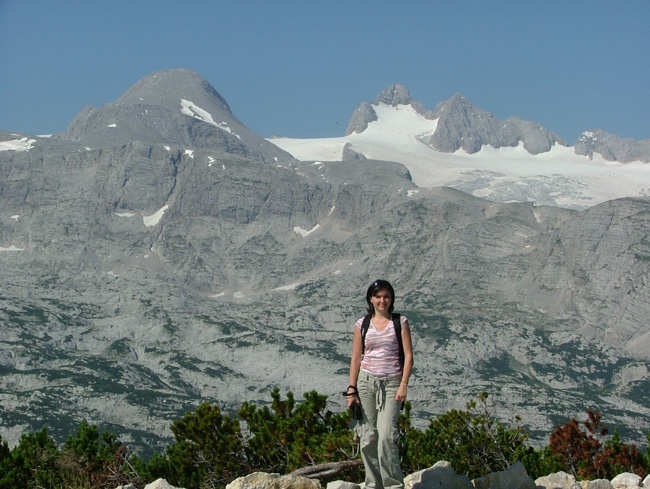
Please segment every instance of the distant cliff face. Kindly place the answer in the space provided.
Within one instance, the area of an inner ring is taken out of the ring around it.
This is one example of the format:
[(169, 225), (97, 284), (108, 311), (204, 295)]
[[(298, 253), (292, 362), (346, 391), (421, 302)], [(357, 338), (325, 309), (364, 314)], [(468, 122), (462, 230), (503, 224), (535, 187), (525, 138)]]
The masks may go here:
[(622, 138), (618, 136), (607, 133), (601, 130), (584, 131), (575, 143), (575, 153), (593, 158), (594, 154), (598, 153), (604, 158), (611, 161), (629, 162), (634, 161), (650, 162), (650, 139), (643, 140), (639, 141), (628, 138)]
[[(365, 309), (363, 295), (369, 282), (383, 276), (397, 286), (397, 308), (410, 319), (414, 332), (416, 365), (411, 391), (418, 422), (453, 407), (460, 407), (479, 390), (489, 390), (505, 412), (518, 413), (536, 434), (546, 434), (557, 418), (580, 413), (585, 407), (599, 408), (611, 423), (627, 427), (630, 416), (639, 420), (624, 436), (648, 432), (650, 343), (647, 320), (650, 315), (650, 201), (642, 199), (620, 199), (579, 212), (549, 207), (489, 202), (449, 188), (416, 188), (404, 165), (353, 157), (344, 162), (300, 162), (243, 131), (213, 88), (181, 99), (172, 85), (154, 85), (150, 96), (147, 83), (73, 123), (65, 136), (39, 139), (0, 152), (0, 268), (4, 277), (0, 298), (1, 436), (17, 438), (21, 429), (51, 426), (55, 435), (68, 434), (81, 416), (122, 433), (137, 446), (154, 446), (170, 437), (169, 423), (202, 400), (218, 401), (231, 408), (246, 400), (265, 400), (274, 385), (299, 393), (315, 388), (340, 403), (337, 385), (346, 385), (353, 324)], [(128, 123), (134, 130), (103, 136)]]

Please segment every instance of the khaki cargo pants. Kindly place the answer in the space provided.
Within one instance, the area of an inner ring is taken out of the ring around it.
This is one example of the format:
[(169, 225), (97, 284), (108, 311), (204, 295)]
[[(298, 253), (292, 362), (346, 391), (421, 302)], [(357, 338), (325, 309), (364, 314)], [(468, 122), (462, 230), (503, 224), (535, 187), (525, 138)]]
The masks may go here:
[(361, 422), (354, 429), (360, 439), (360, 450), (365, 469), (365, 488), (372, 489), (403, 489), (403, 476), (401, 471), (399, 451), (397, 446), (398, 432), (397, 425), (401, 404), (394, 399), (402, 377), (376, 377), (364, 371), (360, 371), (357, 383), (363, 414)]

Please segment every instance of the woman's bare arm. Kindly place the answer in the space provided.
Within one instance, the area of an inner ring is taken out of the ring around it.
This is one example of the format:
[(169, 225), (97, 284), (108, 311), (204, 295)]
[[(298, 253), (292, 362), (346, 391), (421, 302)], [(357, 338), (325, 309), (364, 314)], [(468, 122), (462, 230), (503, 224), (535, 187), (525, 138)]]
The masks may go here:
[[(352, 355), (351, 357), (349, 377), (349, 385), (356, 387), (360, 366), (362, 353), (361, 338), (361, 333), (360, 328), (355, 327), (353, 341)], [(354, 396), (348, 396), (347, 399), (348, 407), (354, 402), (358, 402), (358, 398)], [(353, 389), (349, 389), (348, 392), (352, 390)]]
[(395, 396), (395, 400), (405, 402), (407, 395), (407, 388), (409, 379), (414, 364), (411, 335), (408, 320), (403, 322), (401, 330), (402, 342), (404, 353), (404, 363), (402, 377), (400, 385)]

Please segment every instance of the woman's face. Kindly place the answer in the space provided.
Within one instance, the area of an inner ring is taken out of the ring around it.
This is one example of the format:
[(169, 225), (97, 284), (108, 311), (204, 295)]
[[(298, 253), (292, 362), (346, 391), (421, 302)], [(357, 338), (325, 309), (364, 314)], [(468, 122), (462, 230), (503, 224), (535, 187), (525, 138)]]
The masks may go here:
[(388, 314), (392, 302), (391, 295), (389, 291), (385, 289), (380, 289), (371, 296), (371, 302), (376, 312)]

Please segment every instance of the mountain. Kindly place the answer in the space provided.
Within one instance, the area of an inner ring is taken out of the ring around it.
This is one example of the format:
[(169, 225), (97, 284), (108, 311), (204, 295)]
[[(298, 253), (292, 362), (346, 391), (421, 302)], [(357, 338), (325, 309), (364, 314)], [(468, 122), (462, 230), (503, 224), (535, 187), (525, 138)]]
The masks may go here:
[(622, 162), (641, 161), (648, 163), (650, 162), (650, 139), (638, 141), (630, 138), (623, 138), (606, 132), (597, 129), (583, 132), (575, 144), (575, 153), (593, 158), (595, 154), (599, 154), (608, 161), (618, 161)]
[(288, 160), (290, 156), (251, 131), (233, 115), (228, 104), (214, 88), (198, 74), (186, 69), (171, 69), (154, 73), (144, 78), (132, 86), (114, 102), (106, 104), (98, 108), (86, 107), (77, 115), (61, 138), (67, 141), (82, 142), (94, 148), (110, 147), (136, 140), (197, 148), (223, 147), (227, 152), (269, 161)]
[(426, 119), (436, 121), (435, 129), (420, 140), (439, 151), (452, 153), (462, 148), (467, 153), (477, 153), (485, 144), (495, 148), (506, 147), (516, 147), (521, 142), (529, 153), (536, 154), (549, 151), (555, 143), (566, 146), (562, 139), (536, 123), (513, 117), (502, 122), (490, 113), (476, 107), (460, 94), (456, 93), (448, 100), (440, 103), (433, 112), (425, 110), (420, 103), (412, 99), (407, 88), (400, 84), (393, 84), (380, 92), (376, 98), (374, 104), (363, 103), (353, 112), (345, 136), (366, 131), (368, 123), (376, 121), (378, 117), (372, 105), (389, 105), (395, 107), (402, 105), (409, 105), (419, 114)]
[[(410, 96), (408, 89), (402, 85), (394, 84), (381, 91), (373, 103), (363, 102), (353, 112), (344, 137), (310, 139), (274, 138), (268, 139), (302, 161), (347, 159), (351, 153), (371, 159), (401, 162), (408, 168), (416, 185), (423, 187), (447, 186), (498, 202), (519, 201), (577, 209), (584, 209), (605, 201), (629, 196), (642, 197), (650, 195), (650, 164), (650, 154), (645, 141), (617, 140), (601, 136), (597, 146), (582, 137), (573, 148), (567, 145), (561, 138), (537, 123), (513, 117), (503, 120), (475, 106), (459, 93), (438, 104), (434, 110), (428, 110)], [(626, 164), (611, 164), (612, 159), (618, 159)], [(342, 155), (345, 147), (348, 156)]]
[[(352, 326), (365, 309), (364, 292), (370, 281), (384, 276), (397, 286), (397, 309), (409, 318), (414, 332), (416, 368), (410, 390), (417, 425), (488, 390), (501, 419), (518, 413), (539, 442), (557, 424), (590, 408), (603, 412), (605, 423), (621, 426), (622, 437), (640, 443), (650, 428), (650, 333), (647, 320), (650, 313), (650, 199), (629, 197), (605, 202), (584, 210), (491, 201), (448, 187), (427, 188), (416, 185), (410, 169), (399, 163), (374, 159), (352, 134), (345, 161), (300, 161), (260, 143), (226, 117), (228, 104), (208, 85), (196, 84), (206, 98), (154, 81), (167, 79), (165, 72), (145, 78), (117, 101), (94, 110), (98, 123), (72, 124), (67, 134), (48, 137), (0, 133), (0, 325), (0, 436), (14, 443), (22, 433), (47, 425), (60, 442), (83, 419), (115, 431), (140, 452), (158, 448), (170, 440), (169, 424), (203, 401), (217, 402), (228, 412), (246, 400), (268, 403), (273, 386), (300, 394), (312, 389), (330, 395), (331, 409), (344, 409), (340, 392), (347, 383)], [(411, 104), (372, 106), (380, 123), (391, 119), (406, 140), (418, 123), (424, 134), (434, 121)], [(102, 140), (98, 135), (111, 123), (135, 128)], [(123, 110), (140, 120), (103, 118)], [(181, 99), (193, 101), (192, 116), (182, 113)], [(226, 123), (241, 139), (203, 119)], [(373, 134), (377, 120), (356, 136)], [(404, 101), (397, 89), (388, 101)], [(174, 134), (170, 127), (194, 129)]]

